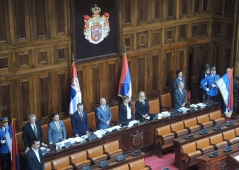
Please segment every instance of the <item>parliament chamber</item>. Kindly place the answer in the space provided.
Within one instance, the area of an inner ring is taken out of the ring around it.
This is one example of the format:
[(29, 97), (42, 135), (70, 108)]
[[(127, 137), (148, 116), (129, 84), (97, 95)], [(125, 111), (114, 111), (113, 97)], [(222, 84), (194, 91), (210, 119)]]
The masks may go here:
[[(16, 118), (16, 135), (19, 153), (21, 157), (21, 166), (25, 167), (25, 147), (22, 140), (22, 129), (29, 121), (28, 116), (33, 113), (41, 124), (44, 140), (50, 150), (44, 157), (45, 169), (82, 169), (85, 165), (97, 169), (102, 160), (108, 160), (108, 169), (151, 169), (145, 163), (145, 158), (154, 155), (160, 158), (172, 151), (175, 155), (174, 166), (179, 169), (236, 169), (238, 162), (236, 158), (238, 151), (239, 124), (237, 120), (239, 109), (237, 91), (234, 92), (234, 109), (232, 119), (234, 124), (229, 127), (228, 120), (223, 113), (224, 105), (222, 97), (219, 92), (218, 101), (204, 108), (174, 115), (173, 85), (177, 70), (181, 70), (186, 80), (187, 106), (202, 102), (200, 82), (202, 72), (207, 64), (217, 67), (216, 73), (221, 77), (225, 74), (228, 67), (233, 69), (234, 83), (239, 83), (236, 78), (239, 74), (239, 0), (93, 0), (0, 0), (0, 118), (8, 117), (10, 126), (12, 118)], [(136, 110), (135, 105), (140, 91), (144, 91), (149, 103), (152, 120), (148, 120), (129, 128), (123, 128), (91, 141), (79, 142), (68, 148), (57, 150), (55, 144), (49, 144), (47, 136), (48, 123), (52, 120), (52, 113), (58, 113), (66, 128), (67, 139), (73, 137), (70, 112), (70, 91), (73, 78), (72, 73), (73, 62), (75, 65), (83, 104), (88, 117), (89, 130), (93, 132), (97, 131), (97, 122), (96, 109), (100, 104), (100, 98), (105, 98), (112, 114), (111, 127), (120, 124), (118, 116), (118, 107), (122, 99), (119, 95), (119, 86), (125, 54), (127, 57), (132, 87), (131, 101), (134, 114)], [(92, 32), (101, 34), (95, 30), (85, 31), (92, 28), (87, 26), (95, 16), (93, 9), (101, 10), (99, 14), (101, 18), (107, 18), (102, 26), (108, 32), (99, 36), (101, 42), (96, 42)], [(172, 116), (157, 118), (153, 116), (168, 110)], [(125, 154), (125, 161), (117, 162), (116, 157), (121, 154)], [(138, 149), (142, 151), (141, 155), (131, 156)], [(224, 152), (227, 145), (232, 146), (232, 151)], [(213, 151), (217, 151), (218, 156), (210, 158)], [(216, 124), (220, 126), (220, 130), (215, 130)]]

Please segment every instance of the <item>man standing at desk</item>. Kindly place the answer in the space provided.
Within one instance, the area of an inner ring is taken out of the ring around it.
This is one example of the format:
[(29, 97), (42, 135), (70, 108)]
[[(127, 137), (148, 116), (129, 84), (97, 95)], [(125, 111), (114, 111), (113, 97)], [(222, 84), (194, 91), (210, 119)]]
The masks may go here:
[(29, 117), (29, 121), (23, 128), (22, 138), (25, 146), (26, 147), (26, 151), (24, 152), (26, 152), (31, 148), (32, 144), (32, 140), (36, 138), (40, 140), (41, 144), (43, 147), (47, 147), (46, 143), (45, 145), (44, 142), (43, 135), (41, 126), (40, 122), (36, 121), (36, 116), (34, 114), (30, 114)]
[(11, 168), (11, 149), (12, 142), (11, 144), (12, 136), (12, 127), (10, 126), (8, 126), (8, 118), (6, 117), (0, 119), (1, 123), (0, 132), (0, 156), (1, 170), (10, 170)]
[(109, 108), (106, 104), (106, 102), (105, 98), (101, 98), (100, 101), (100, 105), (101, 106), (97, 107), (96, 112), (96, 116), (98, 121), (97, 124), (97, 128), (100, 129), (105, 129), (110, 127), (110, 122), (112, 118), (112, 114)]
[(73, 130), (74, 136), (81, 136), (87, 134), (88, 134), (88, 119), (86, 111), (83, 111), (83, 105), (82, 103), (78, 103), (77, 106), (77, 110), (71, 117), (72, 128)]
[(186, 100), (186, 92), (185, 90), (183, 81), (179, 81), (178, 83), (178, 87), (179, 88), (175, 89), (174, 94), (174, 109), (178, 109), (185, 106)]
[(32, 141), (32, 145), (28, 152), (27, 152), (26, 156), (27, 170), (44, 170), (44, 162), (41, 150), (39, 149), (40, 147), (40, 141), (37, 139), (33, 139)]
[(64, 124), (62, 120), (59, 120), (59, 115), (58, 113), (54, 113), (52, 116), (53, 121), (49, 123), (48, 128), (48, 136), (49, 144), (60, 142), (66, 139), (66, 130)]

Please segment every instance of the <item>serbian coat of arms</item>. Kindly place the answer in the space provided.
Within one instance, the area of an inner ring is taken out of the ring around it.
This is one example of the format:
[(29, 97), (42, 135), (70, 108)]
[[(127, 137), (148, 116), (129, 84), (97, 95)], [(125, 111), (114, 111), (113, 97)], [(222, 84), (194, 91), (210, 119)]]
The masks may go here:
[(105, 12), (104, 15), (100, 16), (100, 14), (101, 8), (96, 5), (91, 9), (93, 13), (92, 17), (88, 16), (89, 15), (84, 15), (84, 23), (85, 21), (84, 27), (84, 31), (85, 39), (87, 39), (90, 43), (97, 44), (104, 40), (108, 35), (110, 30), (109, 23), (109, 13)]

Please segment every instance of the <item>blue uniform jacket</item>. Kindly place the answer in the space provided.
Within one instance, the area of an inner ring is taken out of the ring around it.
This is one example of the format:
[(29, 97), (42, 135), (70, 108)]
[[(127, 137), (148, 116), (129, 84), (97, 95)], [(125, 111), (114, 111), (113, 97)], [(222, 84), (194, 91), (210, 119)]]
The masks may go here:
[[(5, 144), (4, 142), (2, 145), (0, 141), (0, 153), (9, 153), (9, 149), (6, 142), (5, 137), (5, 131), (2, 126), (1, 128), (0, 126), (0, 140), (5, 140)], [(7, 126), (7, 129), (11, 139), (12, 139), (12, 127), (11, 126)]]
[(218, 89), (217, 85), (216, 87), (212, 87), (212, 83), (213, 84), (215, 83), (215, 85), (217, 84), (215, 82), (218, 81), (220, 77), (218, 77), (220, 76), (216, 74), (215, 76), (213, 75), (208, 76), (206, 77), (202, 80), (201, 81), (200, 83), (203, 89), (206, 90), (206, 88), (209, 88), (209, 91), (207, 91), (207, 95), (212, 96), (217, 96), (218, 94)]

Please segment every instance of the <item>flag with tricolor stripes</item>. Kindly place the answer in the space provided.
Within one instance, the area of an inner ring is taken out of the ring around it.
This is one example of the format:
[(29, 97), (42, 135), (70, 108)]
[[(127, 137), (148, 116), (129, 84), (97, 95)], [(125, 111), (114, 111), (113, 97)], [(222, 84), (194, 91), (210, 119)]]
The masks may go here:
[(132, 92), (132, 87), (131, 82), (130, 71), (128, 65), (127, 57), (126, 56), (126, 51), (124, 54), (123, 64), (122, 71), (120, 79), (118, 91), (118, 95), (122, 97), (123, 96), (128, 96), (131, 100)]

